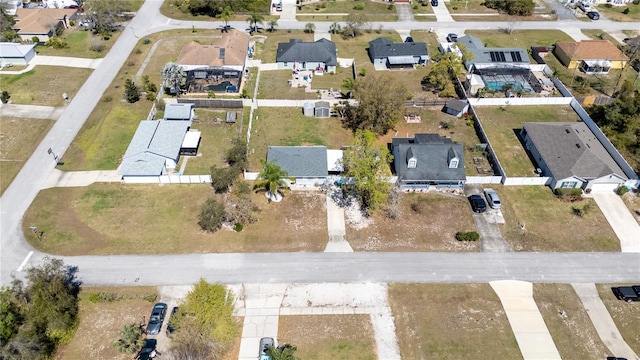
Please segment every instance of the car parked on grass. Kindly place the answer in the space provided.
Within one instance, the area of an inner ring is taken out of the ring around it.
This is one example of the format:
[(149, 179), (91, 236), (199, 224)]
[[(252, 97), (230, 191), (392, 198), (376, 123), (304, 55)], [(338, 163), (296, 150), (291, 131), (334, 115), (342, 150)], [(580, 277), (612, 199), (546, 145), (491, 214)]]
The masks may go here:
[(274, 347), (275, 346), (275, 342), (273, 338), (267, 337), (265, 337), (260, 339), (259, 348), (259, 352), (258, 359), (261, 360), (271, 360), (271, 356), (267, 355), (267, 351), (270, 347)]
[(169, 318), (166, 329), (166, 333), (168, 337), (171, 337), (175, 329), (174, 325), (175, 327), (174, 321), (175, 323), (175, 318), (174, 316), (176, 312), (180, 309), (176, 306), (174, 306), (171, 311), (169, 317)]
[(156, 303), (153, 308), (150, 316), (146, 331), (150, 335), (155, 335), (159, 333), (163, 323), (166, 313), (167, 309), (167, 305), (164, 303)]
[(484, 192), (487, 201), (490, 207), (494, 209), (500, 209), (501, 207), (501, 201), (497, 193), (492, 189), (486, 189)]
[(586, 14), (590, 19), (595, 20), (599, 20), (600, 16), (598, 12), (594, 11), (590, 11)]
[(616, 298), (628, 302), (636, 301), (640, 301), (640, 285), (636, 285), (634, 286), (630, 286), (612, 287), (611, 289)]
[(486, 204), (484, 200), (481, 195), (474, 194), (476, 195), (472, 195), (469, 197), (469, 201), (471, 205), (473, 211), (477, 213), (481, 213), (486, 211)]

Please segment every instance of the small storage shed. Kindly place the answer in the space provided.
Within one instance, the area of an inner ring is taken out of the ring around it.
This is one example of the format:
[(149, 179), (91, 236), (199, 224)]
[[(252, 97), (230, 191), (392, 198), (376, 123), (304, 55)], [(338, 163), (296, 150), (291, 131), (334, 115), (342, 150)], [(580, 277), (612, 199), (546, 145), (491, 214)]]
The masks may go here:
[(0, 45), (0, 65), (4, 66), (8, 64), (17, 65), (27, 65), (32, 58), (36, 55), (35, 49), (35, 45), (24, 45), (17, 43), (2, 42)]
[(228, 123), (235, 123), (236, 121), (237, 116), (237, 112), (233, 111), (234, 112), (227, 112), (226, 114), (226, 118), (225, 122)]
[(308, 101), (303, 104), (303, 115), (306, 116), (313, 117), (314, 115), (314, 110), (315, 106), (312, 102)]
[(455, 116), (459, 118), (463, 116), (467, 111), (468, 113), (469, 105), (466, 101), (457, 100), (453, 99), (455, 100), (448, 100), (443, 110), (447, 114)]
[(326, 101), (317, 101), (315, 105), (315, 117), (321, 118), (325, 118), (330, 117), (330, 103)]
[(185, 136), (182, 144), (180, 150), (180, 155), (195, 156), (197, 155), (198, 150), (201, 138), (201, 132), (196, 130), (192, 130), (187, 132)]

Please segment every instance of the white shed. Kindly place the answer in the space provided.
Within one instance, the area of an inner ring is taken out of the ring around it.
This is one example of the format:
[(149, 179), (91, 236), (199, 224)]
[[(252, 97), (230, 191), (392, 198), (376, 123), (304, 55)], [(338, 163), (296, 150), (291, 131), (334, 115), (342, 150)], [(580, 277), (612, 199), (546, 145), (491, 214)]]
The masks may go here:
[(303, 104), (303, 115), (306, 116), (312, 117), (314, 116), (314, 112), (315, 106), (313, 102), (308, 101)]

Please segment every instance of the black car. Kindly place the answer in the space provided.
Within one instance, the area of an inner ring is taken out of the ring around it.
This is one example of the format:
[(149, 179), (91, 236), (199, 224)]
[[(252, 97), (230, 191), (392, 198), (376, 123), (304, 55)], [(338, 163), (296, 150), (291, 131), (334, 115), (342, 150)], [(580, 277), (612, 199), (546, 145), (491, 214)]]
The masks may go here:
[(636, 301), (640, 301), (640, 294), (633, 288), (636, 288), (640, 290), (640, 286), (624, 286), (620, 287), (612, 287), (611, 289), (616, 298), (628, 302)]
[(472, 195), (469, 197), (469, 201), (471, 205), (473, 211), (479, 213), (485, 212), (487, 208), (486, 202), (484, 200), (481, 195)]
[(176, 306), (174, 306), (171, 311), (169, 319), (167, 324), (166, 331), (167, 336), (171, 336), (172, 334), (175, 330), (174, 324), (173, 322), (175, 321), (174, 316), (177, 311), (178, 311), (178, 307)]
[(150, 316), (146, 331), (150, 335), (155, 335), (159, 333), (166, 314), (167, 309), (167, 305), (164, 303), (158, 303), (153, 306), (152, 312)]
[(453, 33), (449, 33), (447, 36), (446, 40), (449, 42), (454, 43), (452, 42), (457, 42), (458, 36), (457, 34)]
[(627, 358), (615, 357), (607, 357), (606, 360), (627, 360)]
[(431, 5), (434, 6), (438, 6), (438, 0), (431, 0)]
[(137, 360), (148, 360), (153, 358), (152, 354), (156, 348), (157, 344), (157, 340), (155, 339), (146, 339), (143, 347), (140, 351), (136, 357)]
[(591, 19), (594, 20), (599, 20), (600, 15), (599, 14), (598, 12), (594, 11), (590, 11), (585, 14)]

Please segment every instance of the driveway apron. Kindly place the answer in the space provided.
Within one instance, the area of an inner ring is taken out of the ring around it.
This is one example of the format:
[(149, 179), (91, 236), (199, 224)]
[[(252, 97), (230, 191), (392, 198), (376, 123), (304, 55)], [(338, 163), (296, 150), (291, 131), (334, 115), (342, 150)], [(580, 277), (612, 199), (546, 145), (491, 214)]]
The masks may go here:
[(593, 193), (591, 194), (595, 201), (619, 239), (622, 252), (627, 252), (640, 253), (640, 227), (633, 217), (624, 203), (619, 196), (613, 193)]

